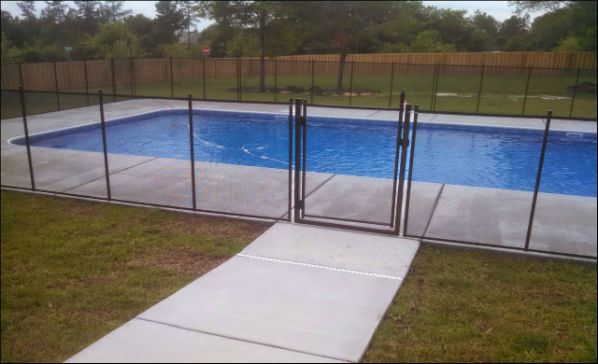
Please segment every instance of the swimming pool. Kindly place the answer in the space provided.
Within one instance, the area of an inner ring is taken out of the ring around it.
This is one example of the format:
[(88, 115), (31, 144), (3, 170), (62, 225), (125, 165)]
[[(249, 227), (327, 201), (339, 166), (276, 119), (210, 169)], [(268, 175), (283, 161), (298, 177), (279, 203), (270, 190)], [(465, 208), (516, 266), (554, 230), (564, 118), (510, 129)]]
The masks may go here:
[[(418, 127), (413, 176), (414, 181), (420, 181), (532, 191), (534, 186), (543, 130), (419, 123)], [(287, 115), (273, 114), (194, 110), (195, 160), (200, 161), (236, 164), (286, 169), (288, 165), (288, 132)], [(387, 178), (392, 178), (397, 122), (348, 119), (309, 116), (307, 138), (307, 171)], [(186, 110), (163, 110), (106, 123), (108, 153), (189, 159), (188, 115)], [(596, 197), (596, 134), (552, 131), (549, 137), (540, 191), (547, 192)], [(98, 123), (31, 136), (31, 145), (47, 147), (102, 152), (100, 127)], [(24, 138), (12, 140), (18, 144), (24, 144)]]

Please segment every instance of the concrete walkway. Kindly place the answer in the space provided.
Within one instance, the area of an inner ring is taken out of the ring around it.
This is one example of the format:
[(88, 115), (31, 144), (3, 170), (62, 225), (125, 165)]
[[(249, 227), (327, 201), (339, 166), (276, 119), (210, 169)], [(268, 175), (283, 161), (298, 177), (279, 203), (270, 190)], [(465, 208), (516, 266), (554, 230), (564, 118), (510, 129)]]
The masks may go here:
[(236, 256), (136, 317), (71, 358), (68, 362), (345, 362), (358, 362), (366, 350), (377, 326), (400, 286), (419, 247), (418, 241), (385, 236), (285, 223), (277, 223)]

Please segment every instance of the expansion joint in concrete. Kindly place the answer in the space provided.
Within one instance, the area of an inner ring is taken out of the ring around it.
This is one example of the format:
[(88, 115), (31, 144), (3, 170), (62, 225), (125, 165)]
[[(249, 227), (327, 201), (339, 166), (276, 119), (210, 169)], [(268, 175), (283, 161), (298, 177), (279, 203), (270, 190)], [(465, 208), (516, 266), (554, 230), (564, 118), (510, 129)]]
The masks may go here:
[[(149, 159), (148, 159), (135, 164), (131, 165), (127, 167), (116, 171), (112, 173), (110, 173), (110, 176), (113, 176), (121, 172), (123, 172), (130, 169), (135, 167), (152, 161), (158, 159), (158, 157), (154, 157)], [(102, 179), (106, 178), (105, 176), (101, 176), (101, 177), (96, 178), (78, 185), (76, 185), (61, 192), (66, 193), (75, 189)]]
[(393, 280), (403, 280), (403, 278), (398, 276), (389, 275), (367, 272), (338, 268), (327, 266), (314, 264), (282, 259), (264, 257), (260, 256), (250, 255), (238, 253), (237, 256), (240, 257), (278, 263), (295, 265), (327, 270), (345, 273), (354, 274), (372, 277), (377, 278), (381, 278)]
[(445, 185), (446, 184), (442, 184), (439, 192), (434, 202), (434, 204), (431, 211), (429, 219), (426, 224), (425, 228), (422, 235), (422, 239), (419, 240), (421, 241), (426, 236), (427, 232), (433, 218), (435, 212), (442, 193), (444, 189)]
[(160, 325), (163, 325), (183, 330), (219, 337), (226, 339), (244, 342), (252, 344), (270, 347), (294, 352), (302, 354), (311, 355), (320, 357), (324, 359), (329, 359), (337, 361), (346, 361), (346, 359), (338, 358), (315, 353), (293, 349), (291, 348), (250, 340), (216, 333), (195, 329), (174, 324), (167, 323), (159, 321), (148, 319), (140, 317), (136, 317), (135, 319), (152, 323)]

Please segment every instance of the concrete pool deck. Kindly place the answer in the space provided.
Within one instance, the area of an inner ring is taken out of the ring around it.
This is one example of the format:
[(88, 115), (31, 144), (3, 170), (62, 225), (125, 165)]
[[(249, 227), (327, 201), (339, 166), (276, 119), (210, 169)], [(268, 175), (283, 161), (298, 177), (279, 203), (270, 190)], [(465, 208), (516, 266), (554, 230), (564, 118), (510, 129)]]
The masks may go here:
[[(407, 232), (429, 240), (440, 239), (458, 240), (509, 247), (523, 247), (531, 203), (531, 192), (413, 182)], [(285, 218), (288, 207), (288, 171), (279, 169), (201, 162), (195, 162), (197, 207), (204, 210), (249, 215), (258, 215), (274, 219)], [(116, 199), (188, 208), (192, 206), (190, 166), (188, 161), (174, 159), (123, 155), (109, 153), (109, 160), (112, 197)], [(392, 180), (310, 172), (307, 176), (306, 213), (348, 219), (362, 219), (379, 223), (389, 222)], [(532, 234), (530, 248), (570, 254), (596, 256), (596, 198), (540, 193)], [(31, 147), (37, 189), (96, 197), (106, 197), (106, 188), (102, 153), (38, 147)], [(7, 143), (8, 139), (23, 135), (22, 118), (14, 118), (1, 121), (1, 185), (30, 188), (26, 147)], [(81, 108), (28, 116), (30, 134), (99, 121), (99, 106)], [(544, 129), (543, 119), (469, 116), (421, 113), (419, 122), (516, 127)], [(173, 100), (130, 100), (105, 105), (106, 120), (163, 109), (188, 107), (186, 102)], [(376, 120), (396, 120), (398, 113), (393, 111), (308, 107), (308, 116), (344, 116)], [(276, 105), (194, 101), (195, 109), (288, 113), (288, 106)], [(596, 133), (596, 123), (553, 119), (552, 130)]]

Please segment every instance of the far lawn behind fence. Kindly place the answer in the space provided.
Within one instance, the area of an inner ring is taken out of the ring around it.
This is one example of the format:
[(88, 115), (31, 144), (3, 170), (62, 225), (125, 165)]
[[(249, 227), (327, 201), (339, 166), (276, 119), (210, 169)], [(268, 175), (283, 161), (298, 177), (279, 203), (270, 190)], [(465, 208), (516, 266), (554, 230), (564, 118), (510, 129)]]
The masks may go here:
[[(314, 75), (313, 103), (321, 105), (367, 107), (383, 108), (388, 107), (399, 108), (399, 92), (405, 89), (408, 103), (419, 104), (421, 110), (448, 112), (544, 116), (548, 110), (553, 110), (555, 117), (567, 117), (596, 118), (596, 76), (584, 76), (578, 81), (594, 84), (593, 92), (581, 89), (574, 95), (576, 101), (572, 102), (576, 77), (571, 74), (537, 74), (532, 76), (528, 88), (526, 74), (522, 68), (522, 74), (488, 74), (482, 81), (479, 75), (439, 75), (434, 99), (434, 78), (432, 74), (396, 74), (392, 80), (392, 96), (390, 92), (391, 80), (389, 75), (373, 74), (355, 74), (352, 83), (348, 74), (344, 77), (342, 94), (336, 94), (336, 77), (332, 75)], [(275, 90), (273, 76), (266, 77), (266, 92), (259, 93), (259, 77), (246, 77), (241, 80), (241, 101), (287, 102), (291, 98), (303, 98), (312, 102), (311, 75), (278, 76)], [(170, 97), (172, 93), (177, 97), (186, 97), (190, 94), (196, 99), (204, 98), (202, 78), (174, 81), (172, 91), (170, 81), (150, 82), (137, 84), (134, 91), (130, 85), (122, 85), (116, 88), (117, 94), (130, 95)], [(58, 110), (58, 103), (62, 109), (88, 106), (88, 96), (61, 94), (58, 99), (53, 93), (26, 93), (27, 114), (34, 114)], [(205, 98), (220, 100), (238, 100), (236, 77), (206, 79)], [(2, 119), (21, 115), (18, 92), (2, 92)], [(89, 104), (94, 105), (98, 103), (97, 91), (101, 88), (106, 95), (105, 102), (111, 102), (112, 85), (89, 89), (95, 94), (89, 97)], [(85, 92), (85, 89), (69, 89), (60, 91)]]
[[(238, 252), (269, 226), (265, 224), (140, 208), (14, 192), (2, 191), (1, 254), (1, 324), (2, 362), (63, 361), (154, 304)], [(423, 244), (410, 272), (377, 331), (364, 361), (596, 361), (596, 265), (549, 260), (427, 245)]]

